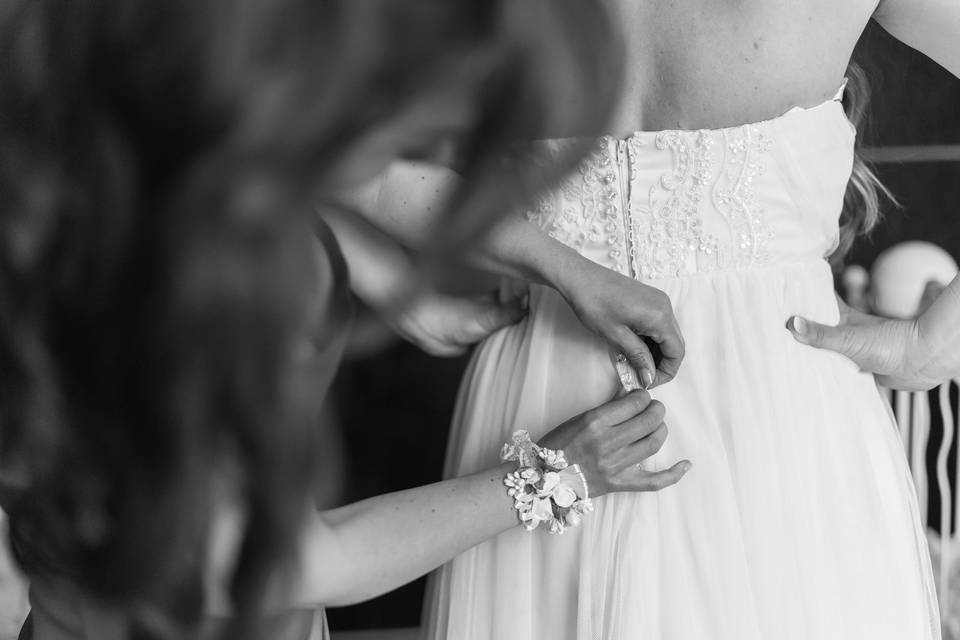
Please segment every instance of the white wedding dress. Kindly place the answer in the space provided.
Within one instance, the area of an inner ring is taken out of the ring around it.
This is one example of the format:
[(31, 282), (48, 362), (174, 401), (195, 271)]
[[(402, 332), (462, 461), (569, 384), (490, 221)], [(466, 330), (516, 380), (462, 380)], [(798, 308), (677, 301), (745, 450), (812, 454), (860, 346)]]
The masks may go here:
[[(855, 134), (837, 99), (763, 122), (718, 130), (637, 133), (624, 140), (603, 138), (581, 168), (527, 215), (547, 233), (598, 263), (661, 288), (672, 300), (686, 343), (686, 356), (677, 379), (652, 393), (668, 407), (669, 440), (645, 466), (659, 469), (687, 457), (694, 467), (679, 484), (660, 492), (603, 496), (581, 526), (558, 536), (515, 528), (462, 554), (433, 575), (427, 607), (427, 636), (433, 640), (928, 640), (940, 637), (936, 598), (912, 482), (890, 413), (873, 380), (842, 356), (798, 344), (784, 326), (793, 313), (830, 324), (839, 320), (831, 272), (825, 258), (837, 243), (839, 214), (852, 165)], [(515, 429), (528, 429), (535, 437), (567, 419), (613, 397), (619, 382), (603, 341), (582, 327), (562, 298), (551, 288), (532, 286), (528, 319), (488, 338), (476, 352), (463, 385), (454, 421), (447, 470), (453, 476), (495, 465), (500, 447)]]

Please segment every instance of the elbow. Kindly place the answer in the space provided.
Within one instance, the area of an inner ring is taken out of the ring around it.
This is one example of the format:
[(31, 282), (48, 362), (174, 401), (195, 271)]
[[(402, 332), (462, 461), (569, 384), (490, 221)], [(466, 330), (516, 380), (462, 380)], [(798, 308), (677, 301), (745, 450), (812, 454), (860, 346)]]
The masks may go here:
[(333, 594), (324, 602), (320, 604), (327, 608), (334, 608), (355, 605), (372, 599), (382, 594), (374, 592), (346, 592)]
[(302, 584), (298, 599), (300, 606), (334, 608), (355, 605), (376, 598), (389, 590), (374, 586), (369, 580), (357, 579), (357, 576), (328, 576), (314, 576), (309, 584)]

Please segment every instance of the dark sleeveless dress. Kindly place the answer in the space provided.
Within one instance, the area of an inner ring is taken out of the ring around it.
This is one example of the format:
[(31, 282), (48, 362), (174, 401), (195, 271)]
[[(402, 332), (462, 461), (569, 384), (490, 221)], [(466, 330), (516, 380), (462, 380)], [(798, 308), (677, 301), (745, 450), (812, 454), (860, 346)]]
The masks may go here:
[[(131, 640), (131, 625), (123, 612), (105, 606), (69, 587), (33, 581), (30, 587), (31, 611), (19, 633), (19, 640)], [(309, 377), (319, 399), (324, 396), (340, 363), (353, 311), (347, 268), (337, 241), (325, 223), (318, 221), (314, 231), (319, 244), (317, 250), (326, 260), (328, 268), (326, 287), (327, 301), (312, 342), (314, 353), (309, 364)], [(302, 608), (287, 611), (264, 621), (263, 640), (330, 640), (323, 610)], [(227, 620), (211, 618), (205, 621), (197, 640), (219, 640)]]

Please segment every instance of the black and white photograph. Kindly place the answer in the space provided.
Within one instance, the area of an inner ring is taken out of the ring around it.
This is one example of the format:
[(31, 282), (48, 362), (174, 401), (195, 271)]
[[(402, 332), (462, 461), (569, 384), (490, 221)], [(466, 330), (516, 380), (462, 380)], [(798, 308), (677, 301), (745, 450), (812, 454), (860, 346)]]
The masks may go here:
[(0, 0), (0, 640), (960, 640), (960, 0)]

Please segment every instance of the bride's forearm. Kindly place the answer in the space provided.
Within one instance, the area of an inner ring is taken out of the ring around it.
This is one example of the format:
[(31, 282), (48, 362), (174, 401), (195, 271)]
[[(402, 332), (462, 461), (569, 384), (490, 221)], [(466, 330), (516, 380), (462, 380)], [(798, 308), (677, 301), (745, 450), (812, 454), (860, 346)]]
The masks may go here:
[(463, 551), (518, 524), (516, 512), (503, 484), (503, 477), (517, 465), (506, 464), (480, 473), (372, 498), (350, 505), (312, 515), (303, 537), (302, 555), (295, 599), (301, 605), (342, 606), (371, 598), (398, 587), (428, 572)]

